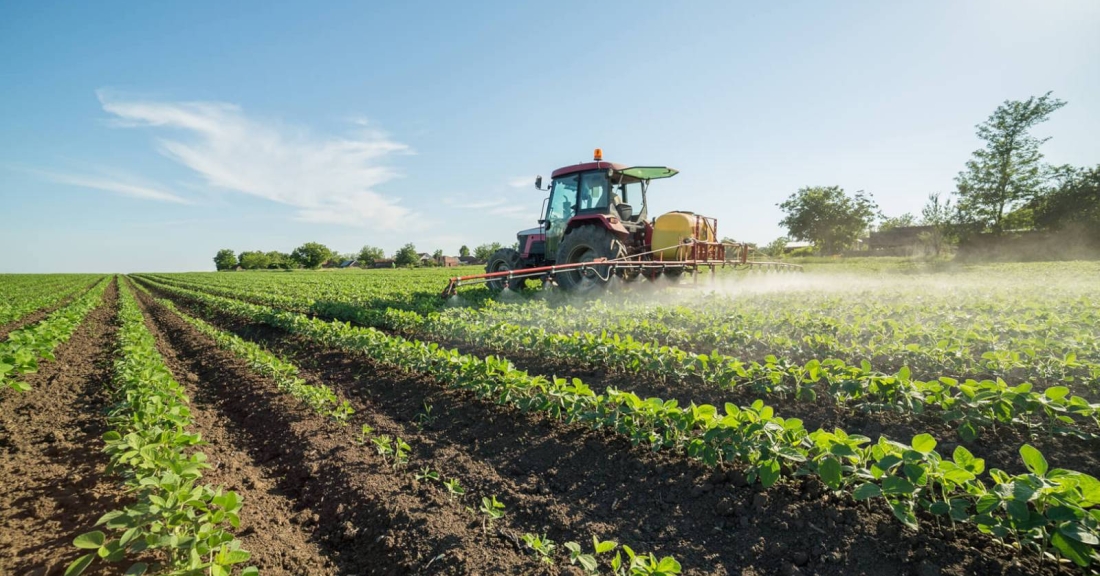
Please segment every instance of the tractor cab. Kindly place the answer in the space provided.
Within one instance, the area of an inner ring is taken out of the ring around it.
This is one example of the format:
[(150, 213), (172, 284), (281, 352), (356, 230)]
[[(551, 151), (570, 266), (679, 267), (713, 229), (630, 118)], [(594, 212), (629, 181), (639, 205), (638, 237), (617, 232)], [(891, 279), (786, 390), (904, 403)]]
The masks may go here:
[[(560, 168), (552, 173), (550, 187), (543, 189), (541, 176), (536, 179), (536, 187), (541, 190), (549, 190), (550, 194), (544, 202), (540, 228), (522, 231), (521, 235), (534, 233), (542, 237), (541, 246), (531, 245), (535, 249), (542, 249), (541, 255), (528, 251), (523, 257), (541, 256), (548, 261), (555, 261), (558, 248), (564, 235), (579, 226), (593, 224), (612, 230), (627, 245), (635, 244), (630, 237), (639, 236), (638, 240), (643, 242), (647, 219), (647, 192), (650, 180), (674, 176), (678, 171), (665, 167), (634, 167), (602, 161), (602, 150), (597, 149), (592, 162)], [(526, 248), (525, 239), (520, 237), (520, 249)]]

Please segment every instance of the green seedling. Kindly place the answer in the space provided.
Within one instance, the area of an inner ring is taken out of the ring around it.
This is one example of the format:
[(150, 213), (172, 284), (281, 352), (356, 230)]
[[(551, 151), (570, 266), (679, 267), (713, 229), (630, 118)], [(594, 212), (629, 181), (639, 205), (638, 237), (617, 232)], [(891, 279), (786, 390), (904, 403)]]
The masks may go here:
[(419, 481), (428, 480), (437, 482), (440, 481), (440, 476), (438, 472), (431, 470), (429, 467), (425, 467), (420, 470), (420, 472), (415, 474), (415, 478)]
[(460, 484), (458, 479), (451, 479), (443, 482), (444, 485), (447, 490), (452, 501), (465, 495), (466, 491)]
[(355, 440), (356, 443), (361, 446), (365, 445), (369, 442), (374, 431), (372, 427), (366, 424), (363, 424), (361, 429)]
[(556, 543), (544, 534), (541, 536), (529, 533), (524, 533), (522, 539), (527, 546), (538, 554), (541, 562), (552, 565), (554, 563), (553, 558), (553, 554), (556, 548)]
[(493, 522), (504, 517), (505, 513), (505, 507), (503, 503), (499, 502), (495, 495), (490, 497), (483, 497), (479, 510), (483, 515), (483, 532), (491, 527)]

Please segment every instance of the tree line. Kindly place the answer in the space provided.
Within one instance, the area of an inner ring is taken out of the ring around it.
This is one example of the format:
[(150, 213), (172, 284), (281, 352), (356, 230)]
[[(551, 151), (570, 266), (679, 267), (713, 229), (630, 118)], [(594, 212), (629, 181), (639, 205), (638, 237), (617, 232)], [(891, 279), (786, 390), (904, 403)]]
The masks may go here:
[[(327, 265), (331, 266), (351, 261), (362, 267), (373, 267), (378, 262), (387, 260), (385, 252), (382, 248), (366, 245), (357, 252), (351, 253), (339, 253), (318, 242), (307, 242), (289, 253), (274, 251), (244, 251), (237, 254), (233, 249), (220, 249), (213, 259), (217, 270), (234, 270), (238, 268), (249, 270), (266, 269), (316, 269)], [(444, 256), (443, 250), (436, 249), (425, 262), (413, 243), (408, 243), (394, 252), (389, 259), (393, 267), (437, 266)], [(459, 257), (468, 257), (473, 255), (476, 260), (484, 262), (497, 250), (501, 248), (501, 243), (487, 243), (477, 247), (472, 251), (464, 244), (459, 251)]]
[(1006, 100), (983, 122), (976, 126), (976, 133), (984, 146), (975, 151), (955, 178), (955, 189), (949, 194), (931, 193), (919, 217), (909, 213), (894, 217), (884, 217), (871, 195), (862, 190), (850, 195), (838, 186), (814, 186), (802, 188), (778, 205), (785, 215), (780, 224), (788, 229), (788, 235), (769, 244), (765, 251), (774, 254), (782, 251), (790, 239), (812, 242), (817, 252), (833, 254), (849, 249), (870, 231), (920, 225), (930, 227), (921, 237), (937, 254), (949, 245), (963, 242), (978, 234), (1002, 235), (1012, 230), (1073, 231), (1086, 241), (1100, 246), (1100, 167), (1051, 166), (1045, 162), (1040, 147), (1050, 139), (1035, 137), (1030, 131), (1067, 104), (1048, 93), (1020, 101)]

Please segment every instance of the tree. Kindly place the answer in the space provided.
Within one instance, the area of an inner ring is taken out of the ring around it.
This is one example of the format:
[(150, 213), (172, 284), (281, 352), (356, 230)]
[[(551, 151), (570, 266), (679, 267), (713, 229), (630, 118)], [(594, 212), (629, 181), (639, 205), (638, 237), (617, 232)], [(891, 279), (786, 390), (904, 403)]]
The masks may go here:
[(789, 240), (786, 236), (781, 236), (766, 245), (762, 250), (763, 253), (774, 258), (778, 258), (784, 255), (787, 244)]
[(374, 265), (376, 261), (384, 259), (384, 251), (380, 248), (367, 245), (364, 245), (360, 251), (357, 258), (360, 265), (366, 267), (370, 267)]
[(958, 203), (961, 223), (967, 224), (970, 231), (991, 231), (999, 234), (1005, 229), (1004, 220), (1006, 213), (1039, 194), (1047, 178), (1047, 171), (1042, 161), (1044, 157), (1038, 148), (1050, 138), (1037, 138), (1028, 133), (1031, 128), (1049, 119), (1050, 114), (1064, 106), (1066, 102), (1053, 98), (1049, 92), (1040, 97), (1031, 97), (1025, 101), (1004, 101), (985, 122), (977, 125), (977, 136), (985, 142), (985, 147), (974, 152), (965, 169), (956, 176)]
[(1065, 166), (1058, 168), (1054, 174), (1057, 184), (1031, 204), (1035, 223), (1038, 227), (1049, 230), (1078, 229), (1089, 233), (1095, 240), (1100, 241), (1100, 164), (1095, 167), (1082, 169)]
[(489, 244), (483, 244), (475, 248), (474, 255), (477, 260), (484, 261), (488, 261), (496, 251), (502, 248), (501, 244), (497, 242)]
[(417, 265), (419, 262), (419, 255), (413, 243), (408, 243), (397, 251), (394, 256), (395, 264), (398, 266), (408, 266)]
[(814, 242), (815, 247), (829, 254), (837, 253), (850, 247), (870, 225), (878, 214), (877, 205), (870, 196), (860, 191), (850, 198), (839, 186), (802, 188), (778, 206), (787, 214), (780, 224), (788, 228), (790, 238)]
[(289, 254), (276, 251), (270, 251), (264, 254), (268, 260), (268, 269), (291, 269), (297, 267), (297, 263), (291, 258)]
[(438, 249), (433, 252), (432, 257), (434, 261), (439, 262), (444, 258), (444, 252), (442, 249)]
[(223, 249), (218, 251), (214, 258), (214, 262), (218, 271), (229, 270), (235, 269), (238, 264), (238, 261), (234, 251), (229, 249)]
[(322, 244), (314, 242), (309, 242), (297, 248), (291, 253), (291, 259), (298, 263), (303, 267), (314, 269), (318, 268), (335, 256), (334, 252), (326, 246)]
[(470, 250), (467, 245), (462, 245), (459, 250), (459, 255), (464, 258), (470, 256)]
[(931, 231), (920, 235), (920, 240), (928, 246), (934, 254), (938, 255), (942, 253), (948, 240), (954, 236), (954, 227), (955, 210), (950, 199), (941, 199), (941, 193), (929, 194), (928, 201), (922, 209), (920, 224), (933, 227)]
[(905, 213), (900, 216), (884, 218), (877, 229), (882, 232), (897, 228), (914, 226), (916, 222), (916, 219), (914, 215), (910, 213)]
[(264, 252), (258, 251), (245, 251), (239, 254), (239, 262), (241, 267), (246, 270), (265, 269), (270, 265), (270, 258)]

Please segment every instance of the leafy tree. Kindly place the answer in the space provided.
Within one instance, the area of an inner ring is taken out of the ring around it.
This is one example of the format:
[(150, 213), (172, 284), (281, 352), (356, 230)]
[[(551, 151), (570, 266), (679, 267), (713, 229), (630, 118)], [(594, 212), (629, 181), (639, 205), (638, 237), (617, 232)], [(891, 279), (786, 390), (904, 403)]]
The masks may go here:
[(482, 244), (474, 249), (474, 254), (475, 258), (481, 261), (486, 261), (498, 250), (503, 247), (500, 243), (496, 242), (489, 244)]
[(469, 257), (470, 255), (470, 250), (467, 245), (462, 245), (459, 250), (459, 253), (460, 257)]
[(432, 257), (433, 259), (438, 260), (444, 257), (444, 252), (442, 249), (438, 249), (433, 252)]
[(259, 251), (246, 251), (239, 254), (239, 258), (240, 266), (246, 270), (265, 269), (271, 264), (271, 260), (266, 253)]
[(235, 269), (238, 264), (238, 261), (234, 251), (229, 249), (223, 249), (218, 251), (213, 260), (218, 271)]
[(408, 266), (417, 265), (419, 262), (419, 255), (413, 243), (407, 243), (395, 253), (394, 258), (396, 266)]
[(1053, 98), (1048, 92), (1040, 97), (1031, 97), (1025, 101), (1004, 101), (985, 122), (977, 125), (977, 136), (985, 142), (985, 147), (974, 152), (965, 169), (956, 178), (960, 222), (971, 231), (990, 230), (998, 234), (1005, 229), (1005, 214), (1040, 193), (1048, 176), (1039, 147), (1050, 138), (1036, 138), (1029, 133), (1030, 129), (1047, 120), (1052, 113), (1065, 105), (1064, 101)]
[(268, 269), (289, 269), (297, 267), (297, 263), (293, 260), (289, 254), (276, 251), (270, 251), (264, 254), (268, 259)]
[(790, 238), (813, 242), (816, 247), (830, 254), (849, 248), (868, 228), (878, 214), (877, 205), (870, 196), (861, 191), (850, 197), (839, 186), (802, 188), (778, 206), (787, 214), (780, 224), (788, 228)]
[(950, 199), (943, 199), (939, 193), (929, 194), (928, 200), (922, 210), (920, 224), (926, 226), (931, 226), (933, 230), (921, 234), (920, 240), (930, 248), (933, 253), (937, 255), (943, 253), (947, 243), (953, 239), (955, 235), (954, 227), (956, 210)]
[(335, 256), (334, 252), (326, 246), (322, 244), (314, 242), (309, 242), (297, 248), (291, 253), (291, 259), (300, 264), (302, 267), (314, 269), (318, 268)]
[(1089, 232), (1095, 240), (1100, 241), (1100, 164), (1092, 168), (1076, 168), (1065, 166), (1058, 168), (1055, 172), (1056, 185), (1032, 203), (1035, 225), (1046, 230), (1078, 229)]
[(763, 253), (775, 258), (783, 256), (789, 240), (786, 236), (781, 236), (768, 243), (762, 250)]
[(357, 257), (358, 261), (361, 266), (369, 267), (374, 265), (376, 261), (384, 259), (384, 251), (380, 248), (367, 245), (364, 245), (361, 249)]
[(913, 226), (916, 224), (916, 219), (914, 215), (910, 213), (905, 213), (900, 216), (884, 218), (877, 229), (880, 231), (885, 231), (897, 228)]

